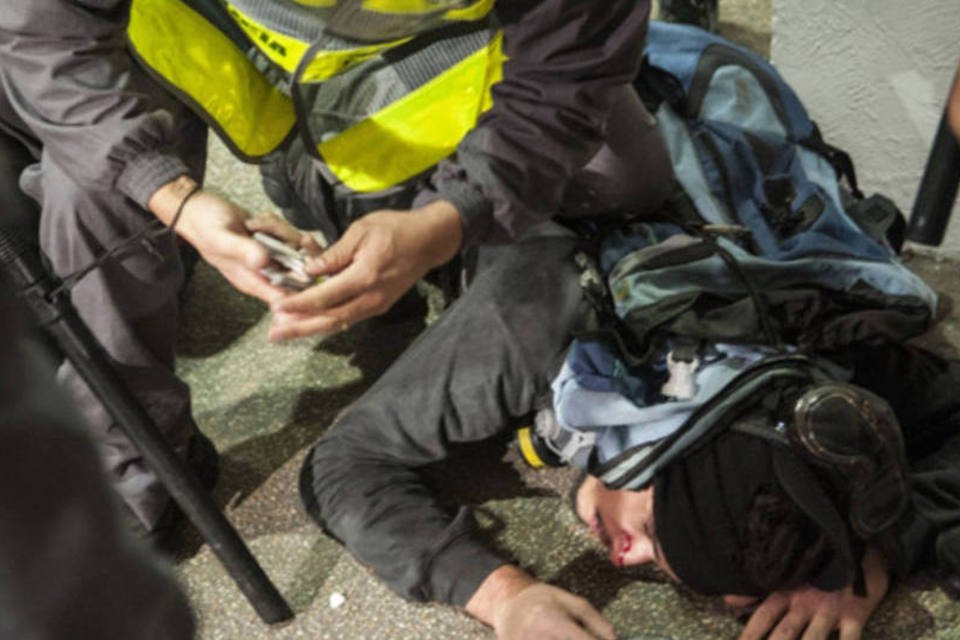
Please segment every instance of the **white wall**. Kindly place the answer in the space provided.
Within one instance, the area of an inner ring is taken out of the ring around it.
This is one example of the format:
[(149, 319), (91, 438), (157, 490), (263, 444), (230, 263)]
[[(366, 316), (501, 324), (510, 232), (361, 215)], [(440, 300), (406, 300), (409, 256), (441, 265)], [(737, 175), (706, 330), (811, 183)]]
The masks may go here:
[[(853, 156), (863, 191), (888, 194), (908, 216), (960, 55), (960, 0), (773, 0), (771, 60), (795, 88), (828, 141), (847, 150)], [(960, 254), (960, 207), (955, 208), (943, 250)]]

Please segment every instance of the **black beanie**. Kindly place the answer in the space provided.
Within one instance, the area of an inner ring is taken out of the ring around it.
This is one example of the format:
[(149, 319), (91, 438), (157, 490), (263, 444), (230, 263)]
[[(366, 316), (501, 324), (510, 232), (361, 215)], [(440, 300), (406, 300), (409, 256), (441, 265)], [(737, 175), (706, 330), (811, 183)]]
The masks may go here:
[(806, 463), (786, 448), (758, 437), (736, 432), (727, 432), (672, 463), (658, 474), (654, 483), (654, 507), (655, 529), (668, 564), (681, 581), (697, 592), (712, 595), (729, 594), (763, 596), (769, 591), (751, 579), (745, 570), (742, 555), (745, 544), (747, 514), (756, 495), (766, 487), (778, 486), (827, 537), (827, 545), (813, 573), (805, 581), (822, 590), (836, 590), (850, 584), (854, 576), (854, 563), (849, 530), (820, 481)]

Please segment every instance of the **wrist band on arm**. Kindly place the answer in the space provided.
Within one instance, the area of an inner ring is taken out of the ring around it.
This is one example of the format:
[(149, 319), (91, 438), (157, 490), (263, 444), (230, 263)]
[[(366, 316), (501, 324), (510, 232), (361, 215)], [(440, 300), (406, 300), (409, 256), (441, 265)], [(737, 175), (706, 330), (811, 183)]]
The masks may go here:
[(195, 184), (182, 199), (175, 212), (168, 227), (169, 232), (173, 232), (176, 225), (183, 212), (183, 211), (188, 200), (202, 189), (201, 185)]

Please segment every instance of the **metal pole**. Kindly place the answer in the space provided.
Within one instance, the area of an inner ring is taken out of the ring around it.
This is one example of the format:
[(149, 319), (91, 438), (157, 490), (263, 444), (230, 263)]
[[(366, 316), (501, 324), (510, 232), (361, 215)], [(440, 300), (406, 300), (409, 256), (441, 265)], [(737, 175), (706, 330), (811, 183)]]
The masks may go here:
[(950, 128), (948, 120), (949, 98), (943, 113), (924, 171), (910, 218), (906, 236), (908, 240), (922, 244), (936, 246), (940, 245), (945, 234), (960, 183), (960, 145)]
[(33, 204), (17, 189), (16, 178), (19, 172), (11, 163), (18, 152), (5, 153), (10, 141), (0, 134), (0, 267), (23, 298), (42, 327), (52, 335), (60, 348), (116, 421), (122, 427), (184, 513), (196, 527), (264, 622), (276, 623), (292, 619), (293, 612), (204, 487), (159, 431), (155, 423), (118, 375), (106, 352), (77, 313), (66, 291), (56, 292), (60, 282), (43, 266), (34, 233), (29, 233), (22, 225), (29, 211), (22, 207)]

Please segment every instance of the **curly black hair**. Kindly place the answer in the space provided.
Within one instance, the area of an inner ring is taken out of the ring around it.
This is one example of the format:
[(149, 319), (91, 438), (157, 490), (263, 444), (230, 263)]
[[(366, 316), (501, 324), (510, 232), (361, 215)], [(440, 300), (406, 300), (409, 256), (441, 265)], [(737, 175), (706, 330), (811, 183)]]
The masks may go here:
[(804, 584), (827, 561), (831, 548), (829, 539), (820, 527), (800, 509), (794, 500), (789, 497), (779, 485), (765, 485), (755, 494), (747, 514), (741, 538), (744, 542), (738, 555), (737, 561), (751, 581), (766, 593), (794, 588)]

